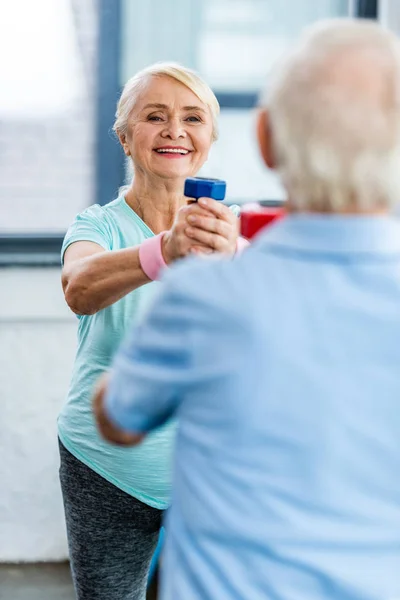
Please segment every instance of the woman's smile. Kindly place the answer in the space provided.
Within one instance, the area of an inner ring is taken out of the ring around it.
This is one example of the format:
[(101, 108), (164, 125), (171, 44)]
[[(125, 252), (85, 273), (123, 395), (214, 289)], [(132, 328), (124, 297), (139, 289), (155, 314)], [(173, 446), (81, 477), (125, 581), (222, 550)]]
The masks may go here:
[(189, 155), (192, 151), (182, 146), (174, 146), (163, 146), (155, 148), (154, 152), (163, 158), (176, 159), (180, 159), (184, 158)]

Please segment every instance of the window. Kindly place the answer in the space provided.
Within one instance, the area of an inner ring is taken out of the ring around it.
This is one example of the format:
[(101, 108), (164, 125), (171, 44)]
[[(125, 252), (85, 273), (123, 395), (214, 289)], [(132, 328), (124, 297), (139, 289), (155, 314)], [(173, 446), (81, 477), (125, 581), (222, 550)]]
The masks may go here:
[(293, 2), (278, 0), (206, 0), (203, 4), (203, 15), (201, 31), (199, 38), (197, 61), (197, 67), (214, 89), (221, 92), (258, 91), (271, 67), (298, 34), (304, 26), (316, 20), (333, 16), (343, 16), (348, 14), (348, 0), (300, 0)]
[(14, 0), (3, 5), (0, 23), (0, 78), (4, 92), (0, 96), (0, 130), (2, 151), (0, 158), (0, 233), (63, 233), (76, 214), (93, 201), (94, 161), (93, 145), (94, 137), (93, 113), (94, 109), (93, 81), (86, 71), (91, 67), (96, 28), (95, 14), (87, 8), (91, 3), (65, 0)]
[(280, 200), (284, 198), (284, 192), (276, 176), (261, 164), (255, 140), (253, 108), (260, 90), (271, 67), (306, 25), (318, 19), (349, 15), (349, 2), (345, 0), (298, 0), (294, 2), (278, 0), (172, 0), (168, 3), (152, 0), (146, 2), (125, 0), (123, 21), (121, 85), (139, 69), (158, 60), (175, 60), (198, 70), (215, 91), (221, 103), (220, 138), (213, 148), (208, 161), (200, 175), (227, 179), (227, 201), (238, 202), (261, 199)]

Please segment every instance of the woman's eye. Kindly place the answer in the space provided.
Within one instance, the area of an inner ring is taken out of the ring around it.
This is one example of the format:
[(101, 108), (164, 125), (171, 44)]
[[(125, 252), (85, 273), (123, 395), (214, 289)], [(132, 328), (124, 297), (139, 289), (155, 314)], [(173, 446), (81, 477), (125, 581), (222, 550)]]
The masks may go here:
[(199, 117), (195, 116), (188, 116), (186, 120), (190, 122), (201, 122), (201, 119)]
[(162, 121), (162, 118), (159, 116), (149, 115), (148, 118), (149, 121)]

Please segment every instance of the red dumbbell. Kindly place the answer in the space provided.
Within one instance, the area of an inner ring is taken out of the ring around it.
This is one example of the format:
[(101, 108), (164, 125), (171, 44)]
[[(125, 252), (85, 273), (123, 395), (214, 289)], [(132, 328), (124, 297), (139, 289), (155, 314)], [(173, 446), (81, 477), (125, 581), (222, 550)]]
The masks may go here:
[(240, 221), (241, 235), (246, 238), (249, 239), (253, 238), (260, 230), (285, 215), (285, 211), (283, 205), (275, 206), (263, 206), (258, 203), (250, 203), (243, 206), (241, 210)]

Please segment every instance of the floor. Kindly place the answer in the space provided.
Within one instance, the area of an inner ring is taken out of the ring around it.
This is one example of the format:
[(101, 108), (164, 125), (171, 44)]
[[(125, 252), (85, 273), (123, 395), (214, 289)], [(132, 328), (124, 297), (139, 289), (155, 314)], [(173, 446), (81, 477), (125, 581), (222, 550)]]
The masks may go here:
[[(0, 564), (0, 600), (75, 600), (68, 563), (55, 563), (57, 564), (10, 565)], [(156, 600), (157, 596), (157, 578), (155, 573), (147, 593), (147, 600)]]
[(75, 600), (69, 569), (69, 565), (66, 563), (54, 564), (18, 565), (0, 565), (0, 600)]

